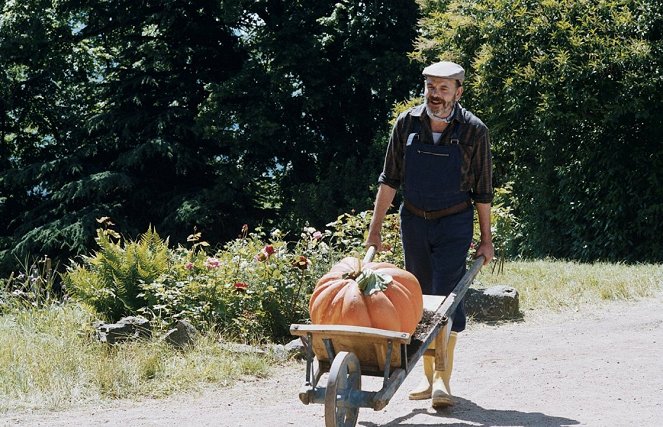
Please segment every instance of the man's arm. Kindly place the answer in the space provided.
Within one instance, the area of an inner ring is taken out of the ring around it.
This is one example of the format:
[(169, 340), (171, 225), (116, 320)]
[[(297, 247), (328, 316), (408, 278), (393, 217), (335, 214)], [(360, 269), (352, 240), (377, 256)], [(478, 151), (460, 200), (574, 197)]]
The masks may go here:
[(494, 246), (492, 241), (491, 220), (491, 203), (475, 203), (478, 215), (480, 230), (480, 241), (479, 246), (476, 252), (476, 257), (481, 256), (485, 256), (484, 265), (487, 265), (494, 257)]
[(365, 244), (366, 247), (375, 246), (377, 251), (382, 250), (381, 233), (382, 225), (387, 212), (393, 201), (397, 190), (385, 184), (380, 184), (376, 197), (372, 219), (369, 226), (368, 235)]

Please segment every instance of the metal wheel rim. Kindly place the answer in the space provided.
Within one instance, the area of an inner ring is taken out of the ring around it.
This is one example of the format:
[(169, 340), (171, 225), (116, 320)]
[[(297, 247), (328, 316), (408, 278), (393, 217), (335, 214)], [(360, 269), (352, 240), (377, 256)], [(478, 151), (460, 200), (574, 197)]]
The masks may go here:
[(350, 393), (355, 390), (358, 391), (361, 389), (361, 377), (360, 364), (358, 359), (354, 353), (342, 351), (338, 353), (334, 359), (330, 369), (325, 397), (325, 423), (326, 427), (336, 427), (355, 426), (358, 418), (359, 407), (350, 401)]

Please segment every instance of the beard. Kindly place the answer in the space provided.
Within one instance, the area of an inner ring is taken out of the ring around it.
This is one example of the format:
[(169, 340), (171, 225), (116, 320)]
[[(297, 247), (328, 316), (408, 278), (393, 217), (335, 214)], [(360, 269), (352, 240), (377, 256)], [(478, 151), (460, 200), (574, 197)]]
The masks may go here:
[(442, 98), (426, 98), (426, 111), (429, 117), (434, 120), (442, 120), (448, 118), (452, 114), (453, 110), (456, 100), (455, 96), (450, 102)]

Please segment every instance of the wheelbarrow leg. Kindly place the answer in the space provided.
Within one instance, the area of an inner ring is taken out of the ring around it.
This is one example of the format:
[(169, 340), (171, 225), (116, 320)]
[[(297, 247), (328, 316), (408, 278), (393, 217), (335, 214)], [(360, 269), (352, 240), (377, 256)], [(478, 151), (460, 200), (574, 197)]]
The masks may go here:
[(361, 374), (359, 361), (355, 354), (350, 352), (341, 351), (336, 355), (330, 368), (327, 386), (325, 396), (325, 427), (350, 427), (355, 426), (357, 421), (360, 402), (352, 402), (352, 392), (361, 390)]

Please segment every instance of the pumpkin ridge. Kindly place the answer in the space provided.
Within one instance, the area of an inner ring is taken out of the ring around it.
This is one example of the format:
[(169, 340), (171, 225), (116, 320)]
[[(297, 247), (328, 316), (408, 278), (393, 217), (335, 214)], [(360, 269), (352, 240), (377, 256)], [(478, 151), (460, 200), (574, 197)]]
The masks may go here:
[(388, 330), (401, 330), (402, 324), (399, 314), (391, 300), (387, 296), (384, 292), (374, 294), (367, 298), (368, 315), (370, 316), (372, 327)]
[(316, 296), (311, 298), (309, 306), (309, 310), (311, 317), (312, 323), (324, 323), (323, 320), (324, 316), (329, 310), (337, 294), (342, 291), (346, 284), (344, 280), (338, 279), (337, 281), (330, 283), (319, 292)]

